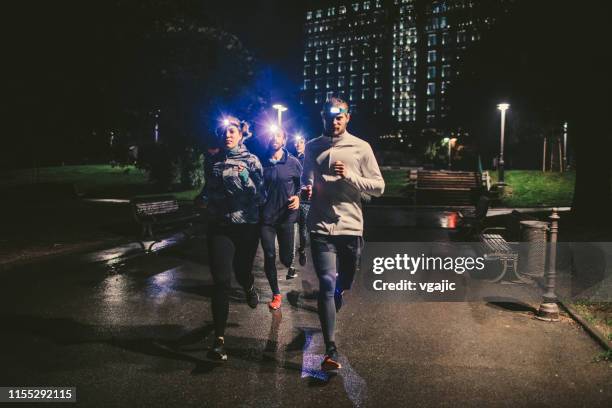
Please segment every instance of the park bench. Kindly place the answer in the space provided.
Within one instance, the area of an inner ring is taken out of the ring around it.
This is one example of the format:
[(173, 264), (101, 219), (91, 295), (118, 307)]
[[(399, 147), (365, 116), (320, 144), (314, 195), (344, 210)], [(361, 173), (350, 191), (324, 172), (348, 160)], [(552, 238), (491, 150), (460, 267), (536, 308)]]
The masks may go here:
[(486, 216), (489, 208), (490, 200), (487, 195), (481, 195), (478, 200), (474, 209), (465, 209), (457, 212), (460, 219), (460, 231), (461, 239), (466, 239), (471, 240), (476, 238), (479, 242), (479, 250), (485, 261), (499, 264), (500, 268), (489, 281), (493, 282), (497, 282), (503, 279), (507, 274), (510, 278), (504, 279), (515, 282), (522, 280), (518, 274), (518, 252), (512, 248), (501, 233), (507, 233), (506, 227), (484, 227)]
[(518, 252), (510, 246), (501, 234), (487, 233), (495, 228), (489, 228), (480, 235), (480, 247), (481, 253), (486, 262), (498, 263), (500, 266), (499, 270), (494, 273), (490, 280), (492, 282), (498, 282), (502, 280), (520, 283), (525, 281), (518, 275)]
[(410, 170), (408, 173), (408, 178), (407, 182), (409, 187), (415, 193), (415, 199), (419, 204), (442, 205), (468, 205), (473, 204), (475, 195), (480, 193), (482, 189), (482, 184), (479, 173), (463, 171)]
[(158, 241), (156, 232), (174, 227), (183, 226), (191, 226), (193, 221), (199, 216), (192, 212), (183, 210), (179, 207), (178, 202), (174, 196), (157, 196), (155, 197), (135, 198), (130, 201), (130, 203), (135, 220), (142, 227), (141, 231), (142, 239), (150, 239), (154, 240), (149, 249)]

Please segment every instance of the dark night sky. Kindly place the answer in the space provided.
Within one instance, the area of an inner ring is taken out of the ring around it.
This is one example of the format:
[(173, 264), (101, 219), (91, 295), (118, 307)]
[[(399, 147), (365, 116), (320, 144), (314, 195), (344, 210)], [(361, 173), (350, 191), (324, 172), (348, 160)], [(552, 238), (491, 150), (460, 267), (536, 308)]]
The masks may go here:
[(203, 1), (204, 10), (215, 16), (215, 21), (219, 26), (227, 31), (235, 34), (255, 55), (258, 61), (271, 69), (270, 76), (281, 85), (277, 87), (278, 95), (272, 94), (282, 99), (290, 97), (287, 86), (291, 86), (295, 92), (299, 88), (301, 79), (301, 57), (303, 50), (303, 18), (308, 1), (257, 0), (255, 1)]

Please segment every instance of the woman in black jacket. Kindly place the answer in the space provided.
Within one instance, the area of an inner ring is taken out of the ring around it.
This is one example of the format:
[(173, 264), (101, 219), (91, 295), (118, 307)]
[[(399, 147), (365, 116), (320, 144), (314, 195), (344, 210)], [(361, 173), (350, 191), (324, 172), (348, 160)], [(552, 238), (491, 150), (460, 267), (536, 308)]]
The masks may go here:
[(270, 308), (274, 310), (281, 307), (281, 297), (278, 282), (276, 266), (276, 241), (278, 236), (279, 254), (280, 260), (288, 269), (286, 278), (291, 279), (297, 276), (293, 265), (295, 249), (294, 245), (295, 235), (295, 223), (297, 222), (299, 205), (300, 180), (302, 169), (300, 162), (286, 150), (286, 132), (279, 127), (273, 133), (268, 146), (268, 158), (263, 162), (264, 176), (264, 187), (266, 200), (262, 210), (261, 241), (264, 252), (264, 269), (272, 291), (273, 297), (268, 304)]

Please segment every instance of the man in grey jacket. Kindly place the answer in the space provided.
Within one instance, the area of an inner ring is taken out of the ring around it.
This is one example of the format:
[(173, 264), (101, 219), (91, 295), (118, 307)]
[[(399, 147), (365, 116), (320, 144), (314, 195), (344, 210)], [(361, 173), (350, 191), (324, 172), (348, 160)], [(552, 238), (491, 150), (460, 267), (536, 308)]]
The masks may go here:
[(324, 370), (334, 370), (340, 368), (334, 334), (335, 330), (336, 313), (342, 307), (344, 291), (350, 289), (358, 266), (363, 245), (363, 215), (361, 205), (362, 192), (375, 197), (383, 194), (385, 184), (370, 145), (365, 141), (348, 133), (346, 129), (350, 118), (347, 103), (339, 98), (333, 98), (324, 104), (322, 114), (324, 129), (324, 134), (307, 143), (302, 176), (303, 194), (312, 200), (307, 224), (310, 232), (313, 263), (319, 282), (318, 311), (326, 348), (325, 356), (321, 365)]

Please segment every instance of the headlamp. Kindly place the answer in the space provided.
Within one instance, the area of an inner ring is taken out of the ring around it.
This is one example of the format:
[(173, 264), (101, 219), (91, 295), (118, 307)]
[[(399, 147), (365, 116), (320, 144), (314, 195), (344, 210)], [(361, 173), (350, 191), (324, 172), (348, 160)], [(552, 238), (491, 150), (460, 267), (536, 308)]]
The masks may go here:
[(333, 115), (334, 116), (338, 115), (342, 113), (348, 114), (348, 109), (338, 106), (333, 106), (329, 108), (329, 115)]

